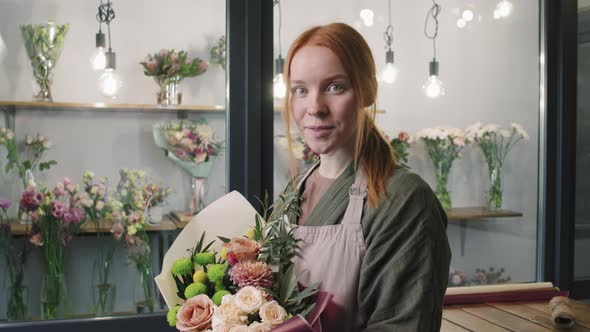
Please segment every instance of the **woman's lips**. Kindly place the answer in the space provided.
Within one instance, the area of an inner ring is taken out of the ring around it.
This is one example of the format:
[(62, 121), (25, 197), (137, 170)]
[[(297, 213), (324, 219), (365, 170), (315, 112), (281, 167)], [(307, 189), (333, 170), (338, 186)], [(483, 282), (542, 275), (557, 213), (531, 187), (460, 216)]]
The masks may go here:
[(335, 127), (331, 126), (308, 126), (304, 128), (311, 132), (314, 137), (314, 138), (318, 139), (326, 137), (331, 134)]

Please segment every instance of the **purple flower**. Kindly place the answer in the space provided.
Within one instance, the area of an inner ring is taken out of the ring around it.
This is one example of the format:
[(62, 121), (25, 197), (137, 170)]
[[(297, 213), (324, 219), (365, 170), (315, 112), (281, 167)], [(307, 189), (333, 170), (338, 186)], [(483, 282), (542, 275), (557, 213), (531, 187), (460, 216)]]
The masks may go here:
[(5, 209), (5, 210), (8, 209), (11, 205), (11, 201), (7, 199), (0, 199), (0, 208)]
[(80, 208), (70, 208), (69, 210), (64, 212), (63, 217), (64, 222), (72, 224), (77, 224), (81, 222), (85, 217), (85, 213), (84, 209)]
[(44, 197), (41, 193), (36, 191), (34, 187), (27, 187), (23, 193), (20, 200), (20, 204), (23, 209), (27, 211), (33, 211), (37, 209), (43, 201)]
[(51, 204), (50, 209), (51, 207), (51, 213), (53, 217), (57, 219), (61, 219), (66, 211), (66, 207), (65, 206), (62, 202), (54, 200)]

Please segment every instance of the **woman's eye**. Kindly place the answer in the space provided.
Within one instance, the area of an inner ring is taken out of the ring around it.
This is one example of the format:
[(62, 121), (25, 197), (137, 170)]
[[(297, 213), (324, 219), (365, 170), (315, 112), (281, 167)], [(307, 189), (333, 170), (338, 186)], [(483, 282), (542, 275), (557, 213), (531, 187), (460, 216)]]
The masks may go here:
[(344, 90), (344, 86), (341, 84), (331, 84), (328, 88), (328, 92), (339, 93), (337, 92), (342, 92)]
[(293, 93), (296, 95), (302, 95), (306, 93), (306, 89), (302, 87), (297, 87), (293, 89)]

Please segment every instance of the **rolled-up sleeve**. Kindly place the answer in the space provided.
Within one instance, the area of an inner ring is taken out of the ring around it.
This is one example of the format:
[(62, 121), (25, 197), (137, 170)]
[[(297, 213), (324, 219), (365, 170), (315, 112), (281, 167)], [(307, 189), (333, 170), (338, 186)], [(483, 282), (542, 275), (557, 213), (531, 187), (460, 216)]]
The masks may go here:
[(403, 180), (394, 181), (386, 202), (378, 209), (366, 209), (366, 214), (363, 218), (363, 229), (365, 233), (366, 252), (361, 268), (358, 297), (360, 310), (366, 322), (365, 331), (440, 331), (443, 301), (448, 279), (448, 274), (451, 254), (446, 233), (446, 215), (429, 186), (416, 175), (410, 174), (405, 175)]

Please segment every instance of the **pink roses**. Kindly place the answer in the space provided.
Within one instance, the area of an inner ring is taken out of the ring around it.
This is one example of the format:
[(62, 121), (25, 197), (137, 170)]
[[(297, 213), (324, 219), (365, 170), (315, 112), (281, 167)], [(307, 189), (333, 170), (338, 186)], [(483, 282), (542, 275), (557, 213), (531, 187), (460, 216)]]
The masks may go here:
[(227, 260), (231, 265), (235, 265), (237, 263), (241, 261), (247, 261), (256, 260), (258, 254), (260, 250), (260, 244), (253, 240), (247, 238), (241, 237), (235, 237), (229, 242), (222, 245), (227, 251)]
[(203, 294), (187, 299), (178, 311), (176, 327), (180, 332), (192, 332), (203, 331), (211, 327), (214, 309), (214, 305), (211, 299), (206, 294)]

